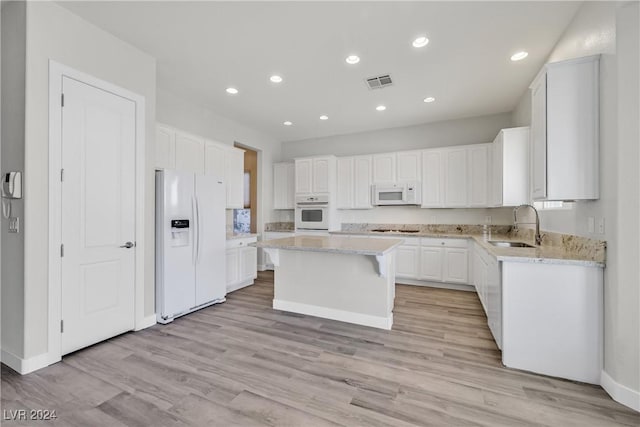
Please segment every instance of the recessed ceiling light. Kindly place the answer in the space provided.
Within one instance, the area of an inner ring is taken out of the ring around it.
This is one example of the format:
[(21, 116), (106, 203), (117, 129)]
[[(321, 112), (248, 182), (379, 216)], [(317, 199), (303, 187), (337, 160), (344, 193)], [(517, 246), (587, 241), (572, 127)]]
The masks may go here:
[(281, 83), (283, 80), (281, 76), (277, 75), (273, 75), (270, 77), (270, 81), (274, 83)]
[(326, 115), (322, 115), (318, 118), (321, 120), (328, 120), (329, 117)]
[(430, 103), (435, 101), (435, 98), (433, 97), (427, 97), (422, 100), (426, 103)]
[(425, 46), (429, 43), (429, 39), (428, 38), (424, 36), (420, 36), (413, 41), (412, 45), (417, 48), (420, 48)]
[(291, 126), (293, 123), (290, 121), (286, 121), (282, 123), (284, 124), (283, 125), (287, 126)]
[(345, 60), (347, 63), (353, 65), (353, 64), (357, 64), (360, 60), (360, 58), (356, 55), (349, 55)]
[(378, 111), (382, 111), (386, 110), (386, 106), (382, 105), (380, 105), (376, 107), (377, 112)]
[(527, 57), (528, 56), (528, 52), (524, 51), (520, 51), (512, 55), (510, 59), (512, 60), (510, 61), (518, 61), (523, 59)]
[(230, 94), (233, 94), (234, 95), (238, 93), (238, 90), (236, 88), (230, 87), (226, 89), (226, 92)]

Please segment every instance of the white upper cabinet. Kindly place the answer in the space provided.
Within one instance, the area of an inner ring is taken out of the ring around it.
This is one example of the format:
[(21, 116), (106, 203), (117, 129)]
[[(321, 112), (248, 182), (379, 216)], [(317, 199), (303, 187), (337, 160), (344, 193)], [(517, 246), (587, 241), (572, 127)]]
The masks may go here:
[(443, 179), (442, 150), (438, 149), (432, 149), (428, 150), (424, 150), (422, 154), (422, 207), (444, 207), (443, 189)]
[(528, 127), (501, 129), (492, 145), (491, 188), (492, 206), (517, 206), (529, 202), (529, 137), (530, 133)]
[(211, 141), (205, 141), (204, 148), (205, 174), (214, 176), (224, 178), (226, 174), (225, 161), (226, 163), (226, 154), (229, 148), (219, 143)]
[(532, 84), (532, 121), (531, 125), (532, 173), (531, 195), (535, 199), (558, 200), (587, 200), (599, 198), (599, 167), (598, 163), (599, 127), (599, 55), (547, 64)]
[(204, 162), (204, 139), (180, 131), (176, 131), (175, 144), (175, 168), (178, 170), (187, 171), (200, 174), (204, 174), (205, 165)]
[(336, 196), (336, 209), (352, 209), (354, 204), (354, 157), (341, 157), (337, 159), (336, 166), (337, 175)]
[(175, 169), (175, 130), (169, 127), (158, 125), (156, 128), (156, 168), (161, 169)]
[(295, 159), (295, 193), (303, 195), (308, 194), (331, 193), (335, 190), (336, 160), (335, 156), (320, 156), (322, 157), (305, 158)]
[(273, 209), (294, 209), (295, 185), (294, 181), (295, 177), (295, 170), (294, 163), (274, 163), (273, 182), (274, 194)]
[(478, 144), (468, 148), (468, 207), (485, 207), (489, 205), (490, 165), (490, 158), (491, 144)]
[(400, 182), (421, 182), (422, 166), (422, 150), (415, 150), (413, 151), (408, 151), (398, 152), (396, 155), (396, 180)]
[(313, 159), (309, 158), (303, 159), (295, 159), (295, 194), (312, 194), (312, 179)]
[(227, 197), (227, 208), (242, 208), (244, 204), (244, 150), (213, 141), (184, 132), (166, 125), (156, 124), (156, 169), (172, 169), (215, 176), (223, 179), (226, 185)]
[(227, 208), (236, 208), (240, 209), (244, 207), (244, 150), (233, 148), (229, 148), (226, 154), (225, 168), (226, 172), (225, 174), (227, 189)]
[(444, 149), (445, 194), (445, 207), (466, 207), (468, 195), (467, 166), (467, 148), (458, 148)]
[(352, 157), (342, 157), (337, 159), (336, 206), (339, 209), (367, 209), (372, 208), (371, 199), (372, 156), (354, 156)]
[(376, 154), (372, 156), (373, 168), (373, 184), (384, 183), (392, 183), (396, 182), (396, 153), (385, 153), (381, 154)]

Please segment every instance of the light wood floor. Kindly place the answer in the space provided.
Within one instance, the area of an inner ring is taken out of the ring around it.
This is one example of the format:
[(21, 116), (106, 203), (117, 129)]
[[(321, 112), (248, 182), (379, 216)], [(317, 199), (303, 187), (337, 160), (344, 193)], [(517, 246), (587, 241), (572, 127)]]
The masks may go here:
[[(65, 357), (62, 362), (24, 377), (2, 367), (2, 409), (56, 409), (58, 418), (54, 424), (68, 426), (233, 426), (323, 426), (327, 425), (368, 426), (465, 426), (470, 425), (503, 426), (535, 425), (580, 426), (640, 425), (640, 415), (612, 401), (600, 387), (549, 378), (503, 368), (475, 293), (398, 285), (392, 332), (271, 310), (273, 275), (262, 272), (256, 285), (230, 294), (226, 303), (196, 312), (165, 326), (158, 325), (137, 333), (129, 333)], [(51, 425), (32, 421), (23, 425)], [(20, 424), (3, 421), (2, 426)]]

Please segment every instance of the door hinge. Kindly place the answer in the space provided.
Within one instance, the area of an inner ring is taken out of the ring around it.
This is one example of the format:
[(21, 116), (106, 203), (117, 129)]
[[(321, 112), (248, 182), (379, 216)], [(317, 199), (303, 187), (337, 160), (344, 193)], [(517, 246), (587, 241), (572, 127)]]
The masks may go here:
[(60, 322), (60, 332), (63, 333), (64, 331), (64, 322), (62, 319)]
[(61, 97), (61, 106), (64, 107), (64, 95), (62, 92)]
[(61, 244), (60, 247), (60, 256), (63, 257), (64, 257), (64, 244)]
[(62, 182), (64, 179), (64, 171), (63, 167), (60, 171), (60, 181)]

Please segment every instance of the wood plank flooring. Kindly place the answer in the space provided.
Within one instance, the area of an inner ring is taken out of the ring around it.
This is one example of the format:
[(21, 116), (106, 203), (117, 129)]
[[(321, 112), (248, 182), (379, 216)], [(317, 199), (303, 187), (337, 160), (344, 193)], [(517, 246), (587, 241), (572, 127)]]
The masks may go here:
[(2, 425), (119, 426), (508, 426), (533, 425), (562, 426), (639, 426), (640, 415), (611, 400), (600, 387), (535, 375), (504, 368), (500, 362), (500, 354), (491, 337), (480, 303), (475, 293), (397, 285), (393, 331), (387, 331), (272, 310), (273, 274), (261, 272), (255, 285), (229, 294), (227, 302), (181, 318), (166, 326), (158, 325), (143, 331), (123, 335), (64, 357), (62, 362), (23, 377), (2, 366), (1, 398), (3, 417), (18, 409), (55, 409), (58, 417), (54, 422), (2, 420)]

